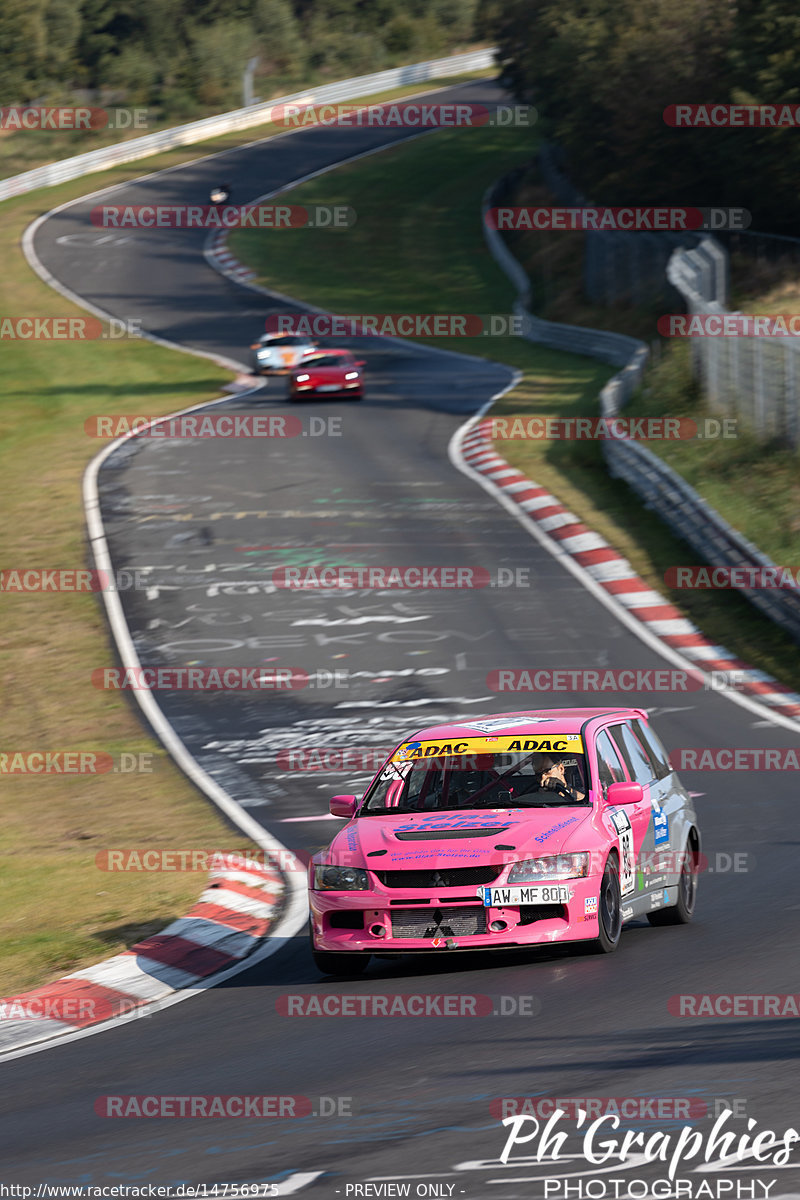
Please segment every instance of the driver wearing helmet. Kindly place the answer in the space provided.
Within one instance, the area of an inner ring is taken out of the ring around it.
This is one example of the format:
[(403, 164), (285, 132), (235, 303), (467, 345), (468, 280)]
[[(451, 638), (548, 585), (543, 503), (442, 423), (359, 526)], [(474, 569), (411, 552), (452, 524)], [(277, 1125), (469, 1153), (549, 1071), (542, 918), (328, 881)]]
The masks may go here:
[(566, 779), (565, 764), (563, 760), (554, 758), (550, 753), (540, 752), (533, 757), (533, 766), (536, 773), (540, 776), (539, 783), (540, 788), (557, 792), (564, 788), (576, 801), (581, 801), (585, 798), (585, 794), (577, 789), (570, 786)]

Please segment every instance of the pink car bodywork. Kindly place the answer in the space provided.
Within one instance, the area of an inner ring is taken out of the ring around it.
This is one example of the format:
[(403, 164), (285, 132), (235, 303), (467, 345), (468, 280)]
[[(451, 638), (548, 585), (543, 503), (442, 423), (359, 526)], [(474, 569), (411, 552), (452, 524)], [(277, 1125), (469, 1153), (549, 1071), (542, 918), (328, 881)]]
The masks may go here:
[[(466, 950), (502, 949), (598, 939), (601, 886), (610, 855), (617, 858), (622, 923), (645, 914), (659, 924), (657, 909), (675, 909), (682, 884), (681, 871), (687, 852), (697, 856), (700, 842), (693, 805), (655, 736), (650, 744), (653, 780), (642, 784), (647, 769), (620, 748), (633, 729), (641, 749), (652, 734), (643, 710), (598, 708), (530, 711), (495, 715), (416, 731), (412, 743), (402, 742), (386, 764), (415, 743), (435, 743), (448, 748), (487, 741), (481, 726), (502, 738), (518, 738), (524, 751), (566, 734), (582, 739), (589, 785), (584, 804), (540, 807), (484, 807), (390, 815), (354, 816), (310, 865), (309, 893), (313, 950), (327, 960), (329, 955), (420, 953), (437, 949)], [(514, 862), (589, 852), (589, 868), (585, 877), (558, 879), (558, 903), (524, 905), (493, 891), (505, 886)], [(366, 870), (370, 886), (363, 890), (315, 890), (315, 867), (343, 863)], [(610, 796), (598, 760), (598, 737), (612, 736), (625, 777), (615, 780)], [(335, 815), (350, 815), (365, 802), (338, 796), (330, 804)], [(481, 896), (484, 886), (493, 888), (488, 907)], [(379, 771), (364, 798), (383, 775)]]

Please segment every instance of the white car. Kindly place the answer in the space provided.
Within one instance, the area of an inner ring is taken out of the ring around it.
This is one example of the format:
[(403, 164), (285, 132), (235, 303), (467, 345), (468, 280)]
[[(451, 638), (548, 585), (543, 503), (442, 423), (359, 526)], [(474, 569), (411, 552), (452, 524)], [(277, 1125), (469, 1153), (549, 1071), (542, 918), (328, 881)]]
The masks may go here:
[(317, 342), (307, 336), (288, 333), (265, 333), (257, 342), (250, 345), (253, 352), (253, 370), (254, 374), (275, 373), (286, 373), (301, 363), (305, 358), (318, 352)]

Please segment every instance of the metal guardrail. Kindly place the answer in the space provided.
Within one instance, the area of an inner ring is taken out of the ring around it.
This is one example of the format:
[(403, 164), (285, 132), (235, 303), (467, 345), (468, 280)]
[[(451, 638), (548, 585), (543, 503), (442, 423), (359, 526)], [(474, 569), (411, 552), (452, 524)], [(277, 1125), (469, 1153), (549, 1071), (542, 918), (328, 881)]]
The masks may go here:
[(490, 48), (417, 63), (357, 77), (318, 87), (312, 87), (262, 103), (128, 140), (49, 164), (0, 181), (0, 201), (40, 188), (51, 186), (123, 163), (154, 155), (174, 147), (192, 144), (229, 132), (268, 123), (275, 107), (289, 103), (313, 104), (350, 100), (398, 87), (494, 66), (494, 49)]
[[(711, 566), (776, 567), (772, 561), (720, 516), (686, 481), (654, 453), (635, 440), (603, 440), (602, 450), (611, 476), (625, 480), (650, 509)], [(518, 290), (513, 311), (523, 317), (523, 335), (527, 339), (551, 348), (585, 355), (624, 367), (604, 387), (600, 394), (601, 415), (610, 418), (619, 414), (640, 382), (648, 356), (648, 348), (638, 339), (598, 330), (546, 321), (529, 313), (530, 283), (526, 272), (507, 247), (500, 233), (490, 228), (485, 218), (487, 210), (496, 205), (499, 184), (487, 190), (483, 200), (484, 232), (490, 252)], [(800, 642), (800, 587), (768, 591), (748, 588), (736, 589), (795, 640)], [(711, 246), (701, 248), (697, 277), (706, 288), (713, 288), (720, 267), (718, 249), (710, 238)], [(675, 255), (676, 272), (685, 271), (687, 263)]]

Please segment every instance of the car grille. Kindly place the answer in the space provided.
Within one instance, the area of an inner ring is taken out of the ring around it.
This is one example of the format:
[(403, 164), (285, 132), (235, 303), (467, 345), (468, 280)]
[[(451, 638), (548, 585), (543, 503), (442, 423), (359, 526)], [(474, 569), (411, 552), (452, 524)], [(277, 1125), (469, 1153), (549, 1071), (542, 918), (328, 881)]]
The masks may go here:
[(465, 868), (445, 868), (429, 870), (401, 870), (376, 872), (377, 877), (384, 886), (391, 889), (428, 889), (444, 887), (455, 887), (487, 884), (492, 882), (501, 874), (502, 866), (485, 865)]
[(486, 909), (482, 907), (464, 907), (462, 908), (448, 908), (397, 910), (391, 913), (393, 936), (399, 938), (433, 938), (437, 936), (452, 937), (464, 937), (486, 933)]
[(547, 920), (556, 918), (567, 920), (567, 913), (564, 905), (541, 905), (537, 906), (524, 906), (520, 908), (519, 925), (522, 926), (531, 924), (543, 920)]

